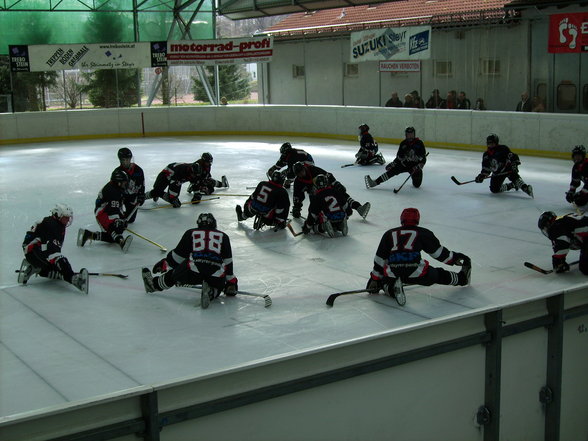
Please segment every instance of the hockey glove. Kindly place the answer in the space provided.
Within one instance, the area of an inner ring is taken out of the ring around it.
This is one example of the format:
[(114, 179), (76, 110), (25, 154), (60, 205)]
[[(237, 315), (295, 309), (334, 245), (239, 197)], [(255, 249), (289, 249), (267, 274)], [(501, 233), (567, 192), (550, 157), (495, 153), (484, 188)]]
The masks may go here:
[(170, 197), (170, 202), (174, 209), (175, 208), (180, 208), (181, 206), (181, 202), (178, 198), (174, 198), (172, 200)]
[(366, 285), (366, 290), (371, 294), (377, 294), (380, 290), (382, 288), (382, 284), (380, 280), (373, 279), (371, 276)]
[(486, 174), (480, 173), (480, 174), (476, 176), (475, 181), (477, 183), (482, 183), (487, 176)]
[(237, 278), (235, 278), (230, 281), (227, 281), (224, 288), (224, 292), (226, 296), (234, 296), (237, 294), (238, 290), (238, 283)]
[(155, 273), (163, 273), (168, 271), (170, 267), (166, 259), (165, 258), (157, 262), (153, 267), (152, 272)]
[(126, 228), (127, 224), (126, 220), (122, 219), (115, 219), (114, 222), (113, 227), (113, 231), (117, 234), (122, 234)]
[(552, 257), (552, 261), (554, 270), (557, 273), (562, 273), (570, 270), (569, 264), (565, 261), (565, 256), (564, 258), (554, 257), (556, 256)]
[(470, 260), (468, 256), (462, 253), (458, 252), (453, 252), (453, 265), (462, 265)]
[(293, 206), (292, 211), (292, 216), (295, 218), (300, 218), (301, 216), (301, 207), (297, 206)]
[(566, 201), (569, 203), (573, 203), (575, 198), (574, 199), (575, 193), (576, 192), (571, 190), (565, 193), (565, 195)]
[(137, 202), (141, 207), (144, 203), (146, 198), (145, 196), (145, 193), (138, 193), (137, 196)]

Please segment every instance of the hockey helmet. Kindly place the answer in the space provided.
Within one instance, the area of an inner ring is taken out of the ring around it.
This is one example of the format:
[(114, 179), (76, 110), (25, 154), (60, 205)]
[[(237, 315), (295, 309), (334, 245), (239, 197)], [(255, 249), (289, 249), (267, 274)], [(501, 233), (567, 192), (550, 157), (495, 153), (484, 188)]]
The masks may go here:
[(203, 161), (212, 164), (213, 162), (213, 156), (208, 152), (206, 152), (201, 155), (202, 162)]
[(492, 143), (492, 147), (497, 146), (499, 143), (499, 137), (495, 134), (491, 134), (487, 136), (486, 142), (487, 146), (491, 146)]
[(119, 160), (126, 159), (131, 159), (133, 155), (132, 154), (131, 150), (128, 148), (124, 147), (119, 149), (117, 155)]
[(549, 229), (557, 217), (557, 216), (554, 212), (550, 211), (546, 211), (541, 214), (538, 221), (538, 227), (546, 237), (548, 237)]
[(293, 169), (294, 173), (298, 176), (302, 173), (304, 173), (304, 168), (305, 170), (304, 163), (300, 161), (298, 161), (293, 165)]
[(118, 168), (112, 172), (111, 177), (111, 181), (116, 183), (123, 187), (127, 185), (129, 180), (129, 177), (127, 173), (122, 170)]
[(404, 226), (414, 226), (419, 224), (420, 220), (420, 213), (418, 209), (414, 208), (405, 208), (402, 212), (400, 216), (401, 224)]
[(412, 133), (414, 135), (416, 132), (414, 127), (410, 126), (405, 128), (405, 134)]
[(364, 133), (369, 131), (370, 129), (369, 127), (365, 122), (358, 127), (360, 135)]
[(285, 179), (284, 175), (281, 171), (277, 170), (273, 171), (270, 177), (270, 181), (275, 183), (279, 185), (281, 185), (284, 183)]
[(292, 150), (293, 149), (292, 145), (288, 142), (284, 142), (280, 148), (280, 153), (282, 154), (286, 154)]
[(73, 218), (73, 209), (69, 205), (62, 203), (57, 203), (54, 208), (51, 209), (51, 215), (60, 221), (63, 225), (68, 226), (72, 224)]
[[(577, 145), (573, 148), (572, 153), (572, 159), (576, 162), (580, 162), (585, 159), (586, 155), (586, 148), (582, 145)], [(575, 159), (576, 154), (577, 155), (581, 155), (581, 159), (577, 161)]]
[(314, 181), (314, 186), (318, 189), (322, 189), (327, 187), (329, 183), (328, 178), (327, 176), (323, 174), (319, 174), (314, 178), (313, 183)]
[(197, 222), (198, 228), (207, 229), (216, 229), (217, 225), (216, 220), (213, 215), (212, 213), (202, 213), (197, 217)]

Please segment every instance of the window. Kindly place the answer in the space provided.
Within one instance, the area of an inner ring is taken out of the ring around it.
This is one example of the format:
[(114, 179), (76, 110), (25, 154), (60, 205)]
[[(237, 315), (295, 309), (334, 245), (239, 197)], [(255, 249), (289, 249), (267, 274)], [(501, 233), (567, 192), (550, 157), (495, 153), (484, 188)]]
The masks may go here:
[(586, 84), (583, 86), (582, 97), (582, 102), (583, 110), (588, 110), (588, 84)]
[(305, 67), (303, 66), (297, 65), (293, 65), (293, 77), (296, 78), (304, 78), (305, 74)]
[(500, 75), (500, 60), (496, 59), (480, 59), (480, 74), (490, 76), (495, 76)]
[(557, 86), (557, 98), (556, 100), (558, 110), (573, 110), (576, 108), (576, 104), (577, 86), (568, 81), (564, 81)]
[(355, 77), (359, 76), (359, 64), (355, 63), (347, 64), (347, 62), (344, 66), (344, 75), (347, 77)]
[(434, 72), (435, 76), (448, 77), (452, 77), (452, 62), (450, 61), (435, 61), (434, 66)]

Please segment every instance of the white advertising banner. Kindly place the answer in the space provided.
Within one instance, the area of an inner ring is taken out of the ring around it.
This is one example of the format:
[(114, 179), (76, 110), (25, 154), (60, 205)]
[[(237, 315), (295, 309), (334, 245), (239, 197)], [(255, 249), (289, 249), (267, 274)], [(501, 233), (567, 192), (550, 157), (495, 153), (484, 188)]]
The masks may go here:
[(267, 62), (271, 61), (273, 50), (273, 37), (252, 37), (248, 38), (243, 38), (216, 40), (174, 41), (168, 42), (167, 49), (167, 59), (169, 65), (205, 65), (228, 64)]
[(388, 60), (416, 60), (429, 59), (431, 55), (431, 26), (416, 26), (410, 27), (376, 29), (367, 31), (355, 32), (351, 34), (351, 46), (350, 61), (353, 63), (369, 61)]

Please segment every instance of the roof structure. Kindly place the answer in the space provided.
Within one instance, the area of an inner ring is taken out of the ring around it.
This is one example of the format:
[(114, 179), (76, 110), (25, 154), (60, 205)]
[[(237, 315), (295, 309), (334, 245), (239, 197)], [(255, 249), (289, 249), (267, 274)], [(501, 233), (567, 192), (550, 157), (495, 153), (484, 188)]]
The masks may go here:
[(517, 13), (512, 10), (509, 14), (504, 8), (510, 1), (500, 0), (406, 0), (393, 2), (332, 9), (292, 14), (280, 22), (265, 30), (264, 33), (273, 35), (277, 37), (294, 37), (310, 35), (342, 33), (374, 28), (422, 25), (431, 25), (437, 27), (478, 24), (482, 22), (493, 22), (515, 17)]

